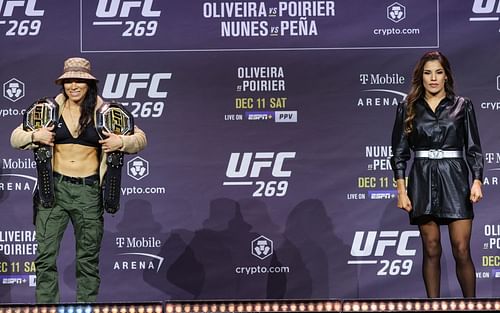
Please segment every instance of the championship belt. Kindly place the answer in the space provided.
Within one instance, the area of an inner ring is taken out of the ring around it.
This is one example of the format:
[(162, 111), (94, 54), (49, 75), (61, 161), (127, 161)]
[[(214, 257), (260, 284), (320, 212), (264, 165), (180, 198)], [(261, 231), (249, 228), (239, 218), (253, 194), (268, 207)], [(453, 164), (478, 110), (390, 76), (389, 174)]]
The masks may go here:
[[(42, 206), (48, 208), (53, 206), (55, 201), (52, 164), (52, 156), (51, 147), (46, 145), (40, 145), (38, 148), (34, 149), (34, 156), (36, 164), (38, 180), (39, 197)], [(43, 127), (49, 127), (56, 124), (58, 117), (58, 105), (54, 99), (45, 97), (40, 99), (31, 105), (26, 111), (23, 116), (23, 129), (27, 131), (34, 131)]]
[[(101, 138), (106, 138), (102, 131), (119, 135), (128, 135), (133, 134), (134, 125), (133, 116), (124, 107), (121, 103), (113, 101), (103, 103), (97, 112), (96, 120), (97, 130)], [(108, 213), (113, 214), (119, 210), (120, 202), (121, 173), (124, 161), (124, 153), (120, 151), (115, 151), (108, 154), (106, 161), (107, 165), (107, 170), (102, 184), (103, 192), (103, 202), (104, 208)]]

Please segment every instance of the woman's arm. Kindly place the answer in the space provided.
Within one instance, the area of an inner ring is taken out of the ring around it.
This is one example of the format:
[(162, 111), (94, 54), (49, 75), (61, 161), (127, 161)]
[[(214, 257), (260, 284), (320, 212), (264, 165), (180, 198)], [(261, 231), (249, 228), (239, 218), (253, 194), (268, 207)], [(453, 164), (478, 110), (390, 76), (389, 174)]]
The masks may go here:
[(34, 136), (35, 131), (26, 131), (23, 129), (23, 125), (21, 124), (13, 130), (11, 134), (10, 141), (12, 147), (17, 149), (30, 150), (37, 148), (38, 146), (39, 145), (35, 144), (33, 136)]
[(464, 99), (464, 104), (465, 116), (464, 121), (465, 125), (464, 129), (465, 131), (464, 137), (465, 141), (465, 157), (472, 174), (472, 179), (482, 182), (483, 176), (484, 160), (481, 146), (479, 133), (478, 126), (472, 102), (468, 99)]
[(118, 150), (128, 153), (136, 153), (144, 149), (147, 145), (147, 140), (146, 135), (138, 126), (134, 126), (134, 133), (131, 135), (124, 135), (126, 136), (120, 135), (119, 137), (121, 138), (122, 142), (122, 147)]

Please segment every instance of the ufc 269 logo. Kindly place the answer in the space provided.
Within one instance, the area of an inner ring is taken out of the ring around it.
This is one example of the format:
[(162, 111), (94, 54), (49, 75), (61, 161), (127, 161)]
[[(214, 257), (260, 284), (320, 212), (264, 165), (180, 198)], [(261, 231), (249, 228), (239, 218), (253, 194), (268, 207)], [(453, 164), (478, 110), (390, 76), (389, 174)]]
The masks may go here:
[[(5, 35), (8, 36), (37, 36), (39, 33), (43, 22), (39, 18), (44, 16), (44, 10), (37, 8), (36, 0), (0, 0), (0, 26), (4, 24), (8, 25)], [(23, 18), (19, 19), (14, 17), (14, 16), (24, 15), (25, 19)]]
[[(349, 260), (348, 264), (366, 265), (369, 264), (382, 264), (377, 272), (377, 276), (385, 276), (410, 275), (414, 261), (411, 257), (416, 257), (416, 250), (407, 248), (411, 238), (419, 238), (419, 231), (367, 231), (356, 231), (351, 247), (351, 256), (357, 258), (354, 260)], [(386, 254), (387, 250), (392, 250), (391, 257), (387, 258)]]
[[(249, 152), (243, 153), (231, 153), (226, 172), (226, 176), (227, 180), (222, 183), (226, 186), (233, 186), (256, 185), (257, 189), (253, 193), (252, 197), (282, 197), (286, 195), (288, 184), (288, 178), (292, 176), (292, 171), (285, 168), (285, 163), (296, 156), (296, 152), (257, 152), (255, 153)], [(266, 175), (269, 179), (261, 179)]]
[[(473, 16), (469, 18), (469, 21), (476, 22), (496, 22), (500, 21), (500, 0), (474, 0), (472, 8)], [(500, 33), (500, 28), (499, 31)]]
[[(124, 30), (123, 27), (121, 37), (150, 37), (156, 34), (158, 27), (158, 21), (153, 18), (159, 18), (161, 14), (161, 10), (153, 10), (153, 0), (99, 0), (96, 10), (96, 16), (97, 20), (93, 21), (93, 25), (100, 26), (120, 26), (125, 25)], [(130, 19), (130, 16), (139, 17), (139, 18)]]
[(474, 0), (473, 5), (473, 9), (472, 9), (474, 13), (487, 14), (495, 13), (500, 13), (500, 1), (498, 0)]
[[(125, 106), (130, 106), (130, 112), (135, 117), (161, 117), (165, 106), (165, 100), (168, 93), (165, 89), (164, 82), (171, 79), (173, 73), (122, 73), (118, 74), (114, 73), (108, 73), (106, 78), (102, 94), (105, 99), (118, 99)], [(133, 101), (142, 98), (148, 98), (148, 101)]]

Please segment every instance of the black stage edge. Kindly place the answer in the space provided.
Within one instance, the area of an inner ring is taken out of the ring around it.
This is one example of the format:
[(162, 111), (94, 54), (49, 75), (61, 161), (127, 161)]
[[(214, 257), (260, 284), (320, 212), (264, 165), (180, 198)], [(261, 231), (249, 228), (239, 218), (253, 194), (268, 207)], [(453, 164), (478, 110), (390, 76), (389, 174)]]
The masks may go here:
[(173, 301), (138, 303), (127, 302), (117, 303), (63, 303), (55, 305), (15, 304), (0, 304), (0, 313), (241, 313), (274, 312), (398, 312), (494, 312), (500, 311), (500, 298), (479, 298), (473, 299), (451, 298), (442, 298), (438, 299), (358, 299), (304, 300), (235, 300)]

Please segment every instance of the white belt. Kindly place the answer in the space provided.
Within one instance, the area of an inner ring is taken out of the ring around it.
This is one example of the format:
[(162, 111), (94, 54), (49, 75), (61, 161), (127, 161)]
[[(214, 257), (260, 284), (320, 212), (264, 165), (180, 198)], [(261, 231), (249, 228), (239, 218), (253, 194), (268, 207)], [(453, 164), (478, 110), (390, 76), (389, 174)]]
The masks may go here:
[(463, 156), (463, 152), (461, 151), (456, 150), (452, 151), (447, 150), (435, 149), (430, 149), (432, 150), (427, 150), (415, 151), (415, 157), (418, 158), (438, 159), (449, 158), (462, 158)]

